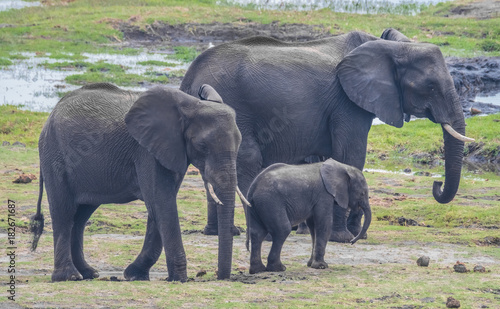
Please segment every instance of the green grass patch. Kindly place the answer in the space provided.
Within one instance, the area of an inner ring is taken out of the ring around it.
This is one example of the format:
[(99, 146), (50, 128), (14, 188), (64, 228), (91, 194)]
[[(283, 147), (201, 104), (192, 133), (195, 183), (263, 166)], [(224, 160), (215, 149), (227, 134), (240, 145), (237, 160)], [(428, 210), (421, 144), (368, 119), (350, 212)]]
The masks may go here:
[(199, 54), (196, 50), (196, 49), (192, 47), (182, 46), (175, 46), (174, 48), (175, 54), (169, 56), (170, 58), (178, 60), (187, 63), (192, 62)]
[(44, 124), (48, 116), (48, 113), (42, 112), (34, 112), (22, 110), (15, 106), (9, 105), (0, 105), (0, 141), (9, 141), (11, 144), (17, 141), (24, 143), (29, 147), (37, 147), (39, 135)]
[(172, 67), (177, 66), (178, 64), (170, 62), (161, 61), (157, 60), (146, 60), (148, 61), (143, 61), (137, 62), (138, 65), (149, 66), (155, 66)]
[[(444, 173), (443, 143), (442, 130), (441, 126), (428, 120), (416, 120), (407, 123), (400, 129), (387, 125), (382, 125), (372, 126), (368, 137), (367, 158), (367, 167), (372, 168), (384, 168), (394, 171), (398, 170), (401, 171), (407, 168), (414, 170), (424, 169), (429, 172), (440, 174)], [(481, 146), (481, 153), (485, 155), (497, 154), (500, 150), (500, 138), (498, 134), (498, 121), (500, 121), (500, 114), (495, 114), (484, 117), (474, 117), (466, 119), (467, 126), (466, 135), (475, 139), (475, 143)], [(466, 144), (464, 152), (468, 154), (468, 146), (471, 144)], [(432, 161), (435, 163), (432, 167), (427, 164)]]
[(8, 59), (4, 58), (0, 58), (0, 66), (8, 66), (13, 64), (13, 62)]
[(47, 62), (40, 64), (39, 65), (52, 70), (66, 70), (83, 69), (88, 67), (92, 64), (86, 62), (80, 61), (70, 62), (64, 61), (66, 62), (59, 62), (51, 63)]

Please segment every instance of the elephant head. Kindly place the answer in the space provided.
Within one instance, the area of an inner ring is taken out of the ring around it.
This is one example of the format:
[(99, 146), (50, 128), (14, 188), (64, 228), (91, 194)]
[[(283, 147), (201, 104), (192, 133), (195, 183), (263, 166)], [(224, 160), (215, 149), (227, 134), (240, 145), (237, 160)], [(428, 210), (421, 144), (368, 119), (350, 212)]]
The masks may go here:
[(462, 108), (451, 77), (439, 48), (433, 44), (419, 43), (411, 43), (404, 35), (393, 29), (387, 29), (382, 36), (385, 40), (376, 40), (367, 42), (352, 50), (338, 65), (338, 77), (344, 91), (350, 100), (365, 110), (373, 114), (386, 123), (399, 128), (403, 126), (404, 120), (409, 121), (411, 115), (418, 117), (426, 117), (432, 121), (441, 124), (443, 129), (445, 156), (445, 187), (441, 190), (442, 182), (434, 182), (433, 195), (438, 203), (448, 203), (454, 198), (459, 186), (463, 154), (464, 142), (473, 140), (465, 137), (465, 122)]
[(365, 219), (361, 230), (355, 238), (351, 240), (352, 245), (365, 234), (371, 222), (371, 209), (369, 203), (368, 187), (365, 179), (361, 171), (356, 168), (339, 162), (332, 159), (328, 159), (321, 165), (320, 172), (325, 188), (328, 193), (332, 195), (339, 206), (345, 209), (356, 209), (361, 208), (363, 211)]
[(184, 175), (190, 162), (199, 169), (213, 196), (219, 201), (218, 214), (219, 238), (219, 256), (218, 275), (220, 279), (229, 278), (232, 255), (232, 236), (231, 229), (234, 219), (235, 194), (237, 185), (236, 172), (236, 158), (241, 139), (241, 135), (237, 127), (235, 119), (235, 112), (228, 106), (222, 103), (221, 98), (213, 88), (207, 85), (202, 85), (199, 93), (201, 100), (177, 90), (158, 87), (147, 91), (139, 97), (126, 116), (125, 120), (129, 133), (156, 158), (159, 163), (169, 170)]

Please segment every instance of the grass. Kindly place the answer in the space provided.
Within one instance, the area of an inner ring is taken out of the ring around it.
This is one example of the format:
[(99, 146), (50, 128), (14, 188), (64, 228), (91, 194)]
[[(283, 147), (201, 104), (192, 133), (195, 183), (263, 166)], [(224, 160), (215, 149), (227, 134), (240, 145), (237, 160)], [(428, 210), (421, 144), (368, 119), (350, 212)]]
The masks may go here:
[(137, 62), (138, 65), (149, 66), (156, 66), (173, 67), (178, 65), (178, 64), (170, 62), (154, 60), (146, 60), (148, 61), (143, 61)]
[[(440, 125), (435, 124), (428, 120), (417, 120), (405, 124), (403, 128), (399, 129), (388, 125), (374, 126), (371, 128), (368, 139), (369, 141), (367, 152), (367, 165), (373, 168), (383, 167), (393, 171), (397, 170), (402, 171), (406, 168), (416, 169), (423, 167), (429, 171), (442, 174), (444, 170), (443, 146), (442, 129)], [(479, 154), (486, 156), (492, 154), (496, 155), (499, 152), (500, 138), (498, 134), (498, 121), (500, 121), (500, 114), (496, 114), (483, 117), (474, 117), (466, 120), (467, 126), (466, 135), (475, 139), (475, 145), (482, 145)], [(424, 163), (428, 161), (433, 161), (436, 166), (431, 168)], [(467, 153), (472, 144), (467, 144), (464, 152)]]

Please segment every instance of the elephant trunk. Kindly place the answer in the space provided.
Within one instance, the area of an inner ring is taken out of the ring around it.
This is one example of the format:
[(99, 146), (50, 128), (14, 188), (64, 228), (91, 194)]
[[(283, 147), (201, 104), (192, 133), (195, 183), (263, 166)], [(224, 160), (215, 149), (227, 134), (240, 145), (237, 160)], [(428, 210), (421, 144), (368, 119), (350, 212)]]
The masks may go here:
[(364, 222), (362, 228), (358, 234), (355, 238), (351, 240), (351, 244), (353, 244), (359, 240), (359, 239), (365, 235), (371, 223), (372, 216), (371, 211), (371, 209), (368, 201), (366, 201), (361, 203), (361, 207), (364, 213)]
[(208, 168), (212, 173), (207, 174), (209, 181), (213, 186), (214, 194), (219, 200), (217, 204), (218, 232), (218, 239), (219, 243), (218, 254), (218, 279), (230, 279), (232, 260), (233, 236), (232, 229), (234, 225), (235, 191), (236, 193), (236, 166), (234, 157), (231, 161), (235, 164), (221, 164), (213, 165), (214, 168)]
[[(433, 187), (433, 195), (436, 201), (440, 203), (449, 203), (455, 196), (459, 186), (461, 172), (464, 147), (464, 142), (451, 135), (445, 128), (443, 124), (444, 152), (445, 150), (445, 184), (443, 190), (441, 190), (442, 182), (440, 181), (435, 181)], [(452, 129), (462, 135), (465, 135), (465, 120), (460, 120), (452, 124)]]

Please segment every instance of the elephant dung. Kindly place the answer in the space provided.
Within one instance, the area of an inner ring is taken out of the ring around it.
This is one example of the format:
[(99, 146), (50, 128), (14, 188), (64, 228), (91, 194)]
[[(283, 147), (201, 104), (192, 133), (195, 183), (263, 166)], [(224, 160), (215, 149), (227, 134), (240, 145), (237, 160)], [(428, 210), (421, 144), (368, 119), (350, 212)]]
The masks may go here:
[(430, 260), (431, 259), (427, 256), (421, 256), (421, 257), (417, 259), (417, 265), (423, 267), (428, 267)]
[(30, 173), (31, 174), (24, 174), (24, 173), (20, 175), (12, 182), (15, 183), (25, 183), (23, 184), (29, 183), (33, 180), (37, 179), (38, 178), (34, 175)]
[(457, 261), (455, 265), (453, 267), (455, 272), (464, 273), (468, 272), (467, 268), (466, 268), (465, 264), (458, 261)]
[(476, 265), (473, 270), (475, 272), (479, 272), (483, 273), (487, 271), (486, 270), (484, 266), (480, 265)]
[(448, 297), (446, 304), (446, 307), (449, 308), (459, 308), (460, 306), (460, 302), (452, 297)]

